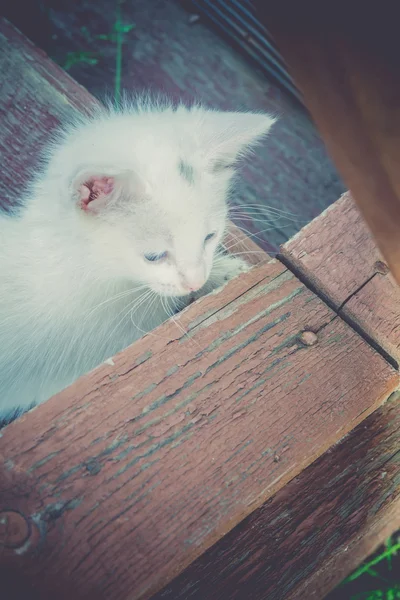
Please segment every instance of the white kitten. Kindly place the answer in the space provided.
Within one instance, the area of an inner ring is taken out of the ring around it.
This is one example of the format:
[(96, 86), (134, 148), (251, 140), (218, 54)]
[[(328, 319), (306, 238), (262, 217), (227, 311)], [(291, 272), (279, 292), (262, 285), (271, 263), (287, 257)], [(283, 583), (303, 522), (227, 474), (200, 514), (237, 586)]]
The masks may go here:
[(246, 113), (225, 113), (193, 108), (163, 106), (148, 103), (115, 111), (105, 109), (63, 133), (48, 151), (47, 166), (34, 183), (22, 209), (12, 216), (0, 215), (0, 418), (43, 401), (165, 320), (179, 301), (187, 302), (190, 292), (210, 290), (241, 270), (244, 264), (232, 256), (216, 257), (216, 250), (223, 237), (228, 215), (227, 197), (237, 158), (269, 130), (275, 119), (266, 115)]

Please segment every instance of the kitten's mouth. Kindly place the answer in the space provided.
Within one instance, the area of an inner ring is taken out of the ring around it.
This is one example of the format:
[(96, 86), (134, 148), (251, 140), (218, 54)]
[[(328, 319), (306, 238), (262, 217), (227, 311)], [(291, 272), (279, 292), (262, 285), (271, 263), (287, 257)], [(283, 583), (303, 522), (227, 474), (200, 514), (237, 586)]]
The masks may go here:
[(195, 295), (199, 293), (205, 286), (208, 280), (208, 276), (200, 286), (195, 285), (195, 286), (191, 288), (179, 287), (175, 287), (174, 285), (162, 284), (151, 286), (151, 289), (161, 296), (166, 297), (176, 297), (190, 299), (188, 300), (195, 298)]
[(151, 286), (151, 289), (161, 297), (170, 298), (179, 297), (183, 298), (192, 295), (192, 292), (187, 291), (180, 289), (168, 286)]
[(156, 292), (161, 296), (169, 298), (186, 298), (194, 296), (194, 292), (185, 291), (179, 290), (165, 291), (164, 290)]

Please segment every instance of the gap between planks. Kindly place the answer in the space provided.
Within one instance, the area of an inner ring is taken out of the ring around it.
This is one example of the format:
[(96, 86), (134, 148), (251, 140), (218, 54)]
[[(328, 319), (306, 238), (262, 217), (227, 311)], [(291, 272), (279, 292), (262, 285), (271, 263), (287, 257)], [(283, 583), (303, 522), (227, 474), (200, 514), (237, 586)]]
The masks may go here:
[(348, 314), (343, 310), (346, 304), (371, 281), (376, 274), (374, 274), (348, 296), (338, 308), (328, 295), (324, 292), (307, 277), (302, 270), (296, 267), (290, 260), (280, 253), (276, 258), (289, 270), (312, 292), (317, 296), (359, 335), (363, 338), (365, 342), (381, 355), (393, 368), (399, 370), (399, 362), (393, 357), (375, 340)]

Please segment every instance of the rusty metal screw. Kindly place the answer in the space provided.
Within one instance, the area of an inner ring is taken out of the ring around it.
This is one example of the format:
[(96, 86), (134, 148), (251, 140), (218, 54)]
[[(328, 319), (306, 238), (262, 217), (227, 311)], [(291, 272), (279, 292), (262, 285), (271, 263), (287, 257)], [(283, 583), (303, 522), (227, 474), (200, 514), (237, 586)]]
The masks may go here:
[(24, 544), (29, 538), (31, 534), (31, 528), (29, 523), (23, 515), (15, 511), (9, 510), (0, 512), (0, 546), (8, 548), (17, 548), (23, 546)]
[(318, 341), (318, 337), (314, 332), (310, 331), (303, 331), (299, 337), (300, 341), (306, 346), (311, 346), (315, 345)]

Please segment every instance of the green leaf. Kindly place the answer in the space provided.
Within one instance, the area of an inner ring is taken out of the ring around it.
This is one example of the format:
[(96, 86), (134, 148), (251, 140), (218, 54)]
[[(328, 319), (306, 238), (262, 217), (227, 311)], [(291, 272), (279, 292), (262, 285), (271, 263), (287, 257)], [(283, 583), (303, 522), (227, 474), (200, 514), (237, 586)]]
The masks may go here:
[(84, 52), (70, 52), (67, 54), (65, 63), (63, 67), (65, 70), (69, 70), (73, 66), (77, 64), (84, 64), (95, 65), (99, 62), (94, 53), (90, 52)]
[(132, 24), (121, 25), (121, 29), (123, 33), (127, 33), (133, 29), (135, 28), (135, 24), (132, 23)]
[(351, 596), (351, 600), (383, 600), (383, 593), (379, 590), (376, 590), (372, 591), (362, 592)]
[(358, 578), (362, 575), (371, 571), (371, 567), (375, 566), (384, 560), (389, 558), (395, 555), (400, 549), (400, 542), (396, 542), (398, 543), (391, 544), (389, 548), (386, 545), (386, 549), (380, 554), (354, 571), (353, 573), (342, 582), (343, 585)]
[(396, 585), (380, 590), (373, 590), (362, 592), (352, 595), (350, 600), (400, 600), (400, 585)]
[(372, 577), (379, 578), (380, 576), (377, 572), (377, 571), (371, 568), (370, 567), (367, 571), (368, 574)]
[(135, 29), (135, 24), (124, 24), (121, 22), (117, 20), (114, 25), (114, 31), (118, 33), (127, 33), (133, 29), (134, 27)]

